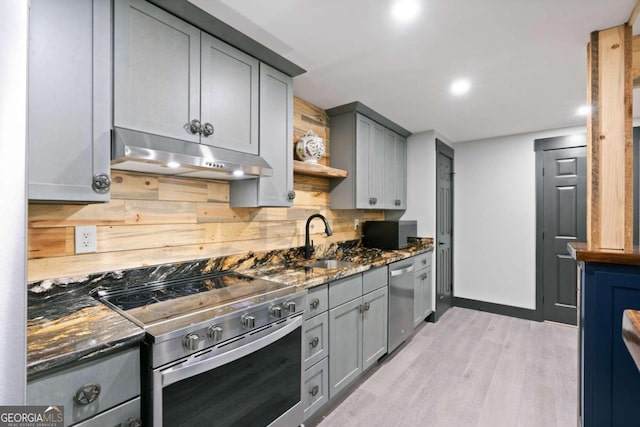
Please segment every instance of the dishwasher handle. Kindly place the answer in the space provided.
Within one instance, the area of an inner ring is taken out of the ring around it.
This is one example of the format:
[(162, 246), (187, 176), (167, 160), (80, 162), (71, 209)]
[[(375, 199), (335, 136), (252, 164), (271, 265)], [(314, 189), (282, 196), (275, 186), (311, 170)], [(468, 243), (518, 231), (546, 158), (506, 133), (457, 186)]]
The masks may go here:
[(407, 267), (402, 269), (392, 270), (390, 272), (391, 277), (394, 277), (402, 275), (410, 272), (414, 270), (414, 265), (411, 265)]

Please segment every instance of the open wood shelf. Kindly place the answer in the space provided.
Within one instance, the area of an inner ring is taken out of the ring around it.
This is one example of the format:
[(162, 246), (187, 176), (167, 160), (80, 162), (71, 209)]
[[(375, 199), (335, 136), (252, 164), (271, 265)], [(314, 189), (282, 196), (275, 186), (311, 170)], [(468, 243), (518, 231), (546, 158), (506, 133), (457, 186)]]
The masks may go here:
[(319, 177), (328, 178), (343, 178), (347, 177), (348, 173), (347, 171), (319, 164), (306, 163), (298, 160), (294, 160), (294, 173)]

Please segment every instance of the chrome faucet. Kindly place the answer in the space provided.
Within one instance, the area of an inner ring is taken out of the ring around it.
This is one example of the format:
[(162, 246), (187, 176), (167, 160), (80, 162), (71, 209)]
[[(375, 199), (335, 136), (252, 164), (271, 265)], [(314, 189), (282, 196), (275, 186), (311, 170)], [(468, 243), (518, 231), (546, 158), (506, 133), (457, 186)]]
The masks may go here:
[(333, 233), (329, 224), (327, 220), (323, 215), (319, 214), (312, 214), (307, 220), (305, 230), (305, 259), (310, 259), (311, 255), (314, 250), (313, 243), (310, 239), (309, 232), (310, 222), (315, 218), (320, 218), (324, 222), (326, 235), (330, 237)]

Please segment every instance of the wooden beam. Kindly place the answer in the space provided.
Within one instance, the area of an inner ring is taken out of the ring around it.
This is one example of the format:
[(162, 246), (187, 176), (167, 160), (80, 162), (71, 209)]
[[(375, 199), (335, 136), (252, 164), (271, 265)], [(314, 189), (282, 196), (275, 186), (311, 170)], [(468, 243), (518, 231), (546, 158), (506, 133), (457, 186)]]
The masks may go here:
[(640, 87), (640, 35), (634, 35), (632, 43), (632, 71), (633, 87)]
[(633, 26), (637, 18), (640, 13), (640, 0), (636, 0), (635, 4), (633, 8), (629, 18), (628, 23), (629, 26)]
[(625, 24), (610, 29), (592, 33), (588, 51), (588, 101), (592, 108), (587, 125), (588, 163), (587, 190), (587, 227), (588, 243), (595, 248), (615, 250), (633, 250), (633, 156), (632, 133), (632, 80), (631, 76), (632, 42), (631, 27)]

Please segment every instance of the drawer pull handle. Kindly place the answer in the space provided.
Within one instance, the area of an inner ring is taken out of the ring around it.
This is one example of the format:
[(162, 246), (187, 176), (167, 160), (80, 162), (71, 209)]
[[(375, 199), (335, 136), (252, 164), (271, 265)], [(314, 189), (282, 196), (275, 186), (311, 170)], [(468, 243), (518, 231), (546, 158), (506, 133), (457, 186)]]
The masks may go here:
[(79, 388), (75, 393), (74, 400), (77, 404), (82, 406), (87, 405), (93, 402), (98, 398), (101, 391), (101, 386), (98, 384), (88, 384)]
[(314, 337), (310, 342), (310, 346), (313, 348), (316, 348), (319, 344), (319, 339), (318, 337)]
[(314, 388), (313, 386), (309, 392), (312, 396), (316, 396), (318, 394), (319, 390), (319, 386), (315, 385)]
[(316, 309), (318, 308), (320, 304), (320, 300), (317, 298), (315, 298), (310, 304), (310, 305), (312, 309)]
[(126, 422), (126, 424), (122, 427), (142, 427), (142, 423), (139, 419), (129, 418)]

